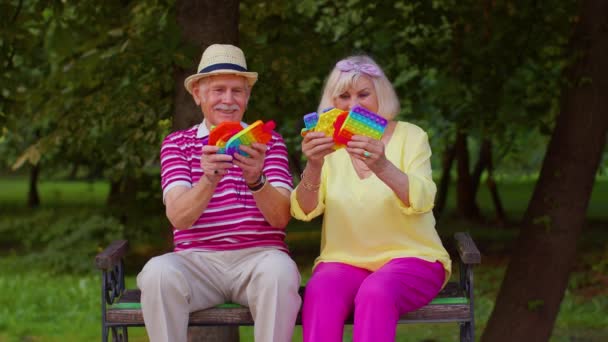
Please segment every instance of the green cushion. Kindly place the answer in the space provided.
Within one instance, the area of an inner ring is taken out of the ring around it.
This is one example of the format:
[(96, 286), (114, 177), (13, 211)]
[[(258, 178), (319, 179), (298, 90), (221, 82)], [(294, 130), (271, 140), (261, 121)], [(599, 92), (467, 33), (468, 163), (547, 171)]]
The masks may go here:
[(469, 303), (467, 298), (463, 297), (445, 297), (441, 298), (436, 298), (432, 300), (430, 304), (432, 305), (451, 304), (467, 304)]
[(133, 309), (138, 310), (136, 309), (141, 309), (141, 303), (138, 302), (134, 303), (122, 302), (124, 303), (118, 303), (110, 306), (109, 308), (112, 309)]
[[(468, 304), (468, 299), (464, 297), (447, 297), (443, 298), (436, 298), (431, 301), (430, 305), (461, 304)], [(124, 302), (122, 303), (118, 303), (113, 305), (108, 308), (113, 309), (126, 309), (137, 310), (141, 309), (141, 304), (138, 302), (134, 303)], [(233, 303), (227, 303), (216, 306), (219, 308), (238, 308), (243, 306)]]
[[(110, 309), (126, 309), (137, 310), (141, 309), (141, 303), (137, 302), (122, 302), (124, 303), (119, 303), (109, 306)], [(221, 308), (237, 308), (242, 307), (241, 305), (233, 303), (226, 303), (219, 305), (216, 307)]]

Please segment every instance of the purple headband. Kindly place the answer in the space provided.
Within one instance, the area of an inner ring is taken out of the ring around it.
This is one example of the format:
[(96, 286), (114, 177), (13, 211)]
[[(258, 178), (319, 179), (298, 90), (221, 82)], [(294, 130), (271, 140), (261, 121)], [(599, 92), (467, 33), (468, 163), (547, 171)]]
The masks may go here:
[(380, 77), (382, 74), (381, 70), (376, 66), (372, 64), (368, 63), (359, 63), (353, 62), (349, 60), (340, 60), (336, 65), (337, 69), (343, 72), (349, 72), (354, 71), (354, 72), (366, 74), (366, 75), (376, 77)]

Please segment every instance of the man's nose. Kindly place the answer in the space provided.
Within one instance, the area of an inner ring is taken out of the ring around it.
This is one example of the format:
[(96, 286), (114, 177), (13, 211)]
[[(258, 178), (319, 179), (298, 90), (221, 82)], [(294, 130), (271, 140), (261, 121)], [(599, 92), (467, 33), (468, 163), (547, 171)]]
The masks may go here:
[(234, 98), (232, 91), (229, 90), (225, 92), (224, 93), (222, 97), (222, 101), (225, 102), (233, 102)]

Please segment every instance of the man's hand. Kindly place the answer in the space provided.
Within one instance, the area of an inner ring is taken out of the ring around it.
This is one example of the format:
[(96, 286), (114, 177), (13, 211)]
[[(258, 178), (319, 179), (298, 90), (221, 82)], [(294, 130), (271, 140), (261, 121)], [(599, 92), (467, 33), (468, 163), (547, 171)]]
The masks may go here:
[(202, 147), (201, 164), (201, 168), (205, 176), (213, 183), (218, 183), (223, 176), (228, 172), (232, 165), (231, 163), (233, 159), (232, 156), (224, 154), (216, 154), (220, 147), (214, 146), (206, 145)]
[(234, 164), (241, 168), (246, 183), (251, 184), (256, 182), (262, 174), (264, 163), (267, 147), (265, 144), (259, 143), (252, 143), (251, 146), (240, 145), (240, 149), (249, 155), (248, 157), (242, 155), (238, 153), (234, 153)]

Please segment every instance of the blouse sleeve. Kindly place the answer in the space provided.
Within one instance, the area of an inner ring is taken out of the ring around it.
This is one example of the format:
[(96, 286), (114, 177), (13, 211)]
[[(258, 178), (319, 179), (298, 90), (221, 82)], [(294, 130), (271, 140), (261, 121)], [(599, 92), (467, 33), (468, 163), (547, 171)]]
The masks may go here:
[(433, 209), (434, 205), (434, 201), (437, 189), (432, 177), (431, 161), (430, 160), (432, 154), (427, 134), (420, 129), (420, 133), (411, 143), (413, 147), (410, 151), (412, 157), (406, 160), (403, 171), (408, 175), (409, 185), (409, 198), (410, 206), (406, 207), (400, 200), (403, 212), (408, 215), (426, 213)]
[(325, 169), (325, 165), (322, 170), (321, 178), (321, 182), (318, 193), (318, 200), (317, 205), (312, 211), (307, 214), (305, 214), (301, 208), (296, 196), (297, 190), (301, 185), (300, 183), (294, 192), (291, 193), (291, 215), (296, 219), (303, 221), (310, 221), (316, 217), (324, 213), (325, 207), (326, 181)]

